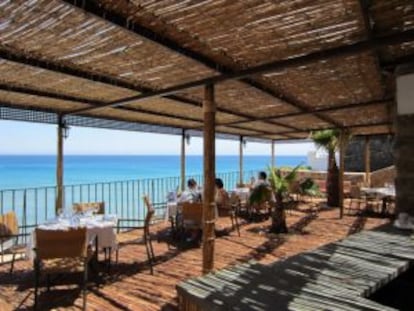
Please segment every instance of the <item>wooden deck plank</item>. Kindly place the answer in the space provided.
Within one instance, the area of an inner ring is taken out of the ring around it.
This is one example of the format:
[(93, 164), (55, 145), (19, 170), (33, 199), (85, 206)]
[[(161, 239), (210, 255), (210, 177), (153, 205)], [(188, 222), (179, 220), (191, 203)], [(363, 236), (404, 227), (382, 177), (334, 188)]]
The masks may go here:
[(407, 233), (397, 231), (388, 225), (374, 231), (365, 231), (340, 241), (329, 244), (313, 250), (293, 256), (286, 260), (267, 265), (258, 263), (254, 264), (235, 266), (203, 276), (180, 283), (177, 287), (179, 295), (197, 310), (341, 310), (395, 310), (365, 298), (407, 270), (413, 258), (411, 258), (413, 242)]

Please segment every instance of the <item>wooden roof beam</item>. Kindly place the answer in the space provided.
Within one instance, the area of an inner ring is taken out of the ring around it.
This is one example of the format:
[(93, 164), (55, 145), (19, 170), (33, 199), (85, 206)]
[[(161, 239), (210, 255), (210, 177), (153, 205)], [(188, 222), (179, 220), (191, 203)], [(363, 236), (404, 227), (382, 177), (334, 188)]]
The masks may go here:
[[(232, 73), (223, 74), (216, 76), (201, 79), (181, 84), (135, 96), (132, 96), (122, 101), (114, 101), (107, 104), (110, 106), (117, 106), (124, 105), (153, 97), (170, 95), (190, 88), (199, 87), (208, 84), (215, 84), (230, 80), (238, 80), (255, 75), (268, 73), (289, 68), (307, 65), (311, 63), (338, 57), (343, 57), (369, 51), (373, 49), (391, 45), (400, 44), (405, 42), (414, 41), (414, 29), (410, 29), (396, 34), (391, 34), (351, 44), (345, 46), (341, 46), (304, 55), (276, 61), (264, 64)], [(70, 113), (77, 113), (82, 112), (81, 109)]]
[[(95, 15), (104, 20), (127, 30), (137, 35), (171, 50), (174, 52), (189, 58), (223, 74), (234, 73), (234, 70), (224, 65), (218, 63), (214, 60), (200, 53), (194, 51), (182, 46), (176, 42), (150, 29), (132, 21), (118, 13), (108, 10), (94, 1), (86, 1), (64, 0), (64, 2), (77, 7), (88, 13)], [(240, 81), (266, 94), (285, 102), (285, 103), (306, 112), (310, 112), (310, 109), (295, 99), (282, 93), (270, 89), (262, 85), (258, 82), (247, 77), (240, 79)], [(315, 113), (315, 116), (326, 122), (330, 123), (338, 127), (342, 126), (332, 119), (322, 115)], [(122, 102), (123, 100), (118, 101)]]

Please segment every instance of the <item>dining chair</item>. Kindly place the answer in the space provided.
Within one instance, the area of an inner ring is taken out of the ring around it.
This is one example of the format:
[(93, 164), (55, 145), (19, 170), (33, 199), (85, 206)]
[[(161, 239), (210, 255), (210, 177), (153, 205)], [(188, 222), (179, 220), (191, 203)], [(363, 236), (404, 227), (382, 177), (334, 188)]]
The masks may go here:
[(0, 247), (1, 261), (3, 264), (5, 255), (12, 255), (10, 273), (12, 273), (14, 268), (14, 263), (17, 255), (21, 255), (24, 256), (26, 252), (26, 245), (22, 243), (19, 244), (19, 237), (25, 236), (23, 234), (19, 234), (19, 227), (17, 217), (15, 211), (11, 211), (4, 214), (0, 215)]
[(203, 222), (202, 223), (203, 217), (203, 203), (197, 202), (183, 202), (181, 208), (181, 215), (178, 226), (179, 226), (181, 232), (180, 237), (181, 235), (181, 244), (184, 245), (184, 240), (186, 240), (187, 235), (190, 231), (194, 237), (190, 239), (192, 243), (195, 242), (198, 246), (201, 241)]
[(362, 196), (361, 187), (358, 185), (351, 185), (350, 189), (349, 198), (348, 212), (355, 211), (356, 214), (360, 214), (362, 212), (361, 205), (363, 202), (364, 204), (364, 199)]
[(73, 203), (72, 210), (76, 213), (84, 213), (89, 211), (93, 211), (95, 215), (96, 214), (105, 214), (105, 202), (84, 202), (82, 203)]
[[(142, 239), (146, 248), (146, 251), (151, 274), (153, 274), (153, 266), (155, 262), (155, 256), (152, 243), (150, 232), (150, 226), (155, 213), (155, 209), (154, 209), (150, 200), (148, 196), (144, 196), (143, 199), (145, 207), (147, 212), (142, 226), (142, 219), (118, 219), (118, 223), (117, 228), (118, 238), (121, 229), (143, 229), (143, 234)], [(116, 252), (116, 262), (118, 262), (120, 245), (124, 245), (131, 244), (131, 242), (119, 242)], [(138, 221), (138, 225), (121, 226), (121, 222), (137, 223)]]
[(48, 291), (50, 288), (50, 275), (73, 273), (83, 273), (81, 288), (83, 295), (83, 310), (86, 310), (87, 281), (88, 273), (88, 265), (93, 257), (93, 253), (87, 238), (87, 232), (85, 227), (73, 228), (67, 230), (50, 230), (37, 228), (34, 233), (35, 245), (34, 250), (35, 289), (34, 298), (34, 309), (37, 310), (38, 304), (38, 292), (41, 275), (46, 275)]
[(229, 216), (231, 221), (233, 231), (235, 229), (236, 229), (238, 234), (238, 236), (240, 236), (240, 232), (238, 218), (238, 213), (240, 206), (240, 199), (238, 195), (234, 192), (232, 192), (229, 199), (227, 203), (227, 206), (223, 208), (218, 207), (218, 216), (220, 217), (225, 216)]

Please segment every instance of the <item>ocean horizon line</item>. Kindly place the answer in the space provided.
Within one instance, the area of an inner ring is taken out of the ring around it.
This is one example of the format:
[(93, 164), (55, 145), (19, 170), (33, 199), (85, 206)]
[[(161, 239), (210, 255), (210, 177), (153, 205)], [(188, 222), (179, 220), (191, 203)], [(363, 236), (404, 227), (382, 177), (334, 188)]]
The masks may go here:
[[(163, 154), (150, 153), (146, 154), (64, 154), (64, 156), (180, 156), (180, 154)], [(57, 154), (0, 154), (0, 156), (57, 156)], [(276, 154), (275, 157), (281, 157), (279, 156), (288, 157), (293, 157), (297, 156), (298, 157), (303, 157), (308, 155), (306, 154)], [(256, 156), (266, 157), (267, 156), (271, 157), (271, 155), (263, 154), (244, 154), (243, 157)], [(216, 156), (240, 156), (237, 154), (216, 154)], [(203, 156), (203, 154), (186, 154), (186, 157), (193, 156)]]

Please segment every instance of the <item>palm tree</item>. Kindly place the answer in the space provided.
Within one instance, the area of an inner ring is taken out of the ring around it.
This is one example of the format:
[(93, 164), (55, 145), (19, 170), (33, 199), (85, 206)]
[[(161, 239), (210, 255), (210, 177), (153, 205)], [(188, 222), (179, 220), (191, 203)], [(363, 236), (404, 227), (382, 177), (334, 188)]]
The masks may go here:
[(269, 175), (269, 185), (262, 184), (253, 189), (248, 202), (252, 205), (267, 202), (272, 205), (271, 217), (272, 221), (270, 231), (274, 233), (287, 233), (288, 231), (286, 221), (285, 207), (287, 195), (288, 195), (290, 187), (296, 179), (296, 171), (300, 168), (300, 164), (291, 171), (284, 175), (280, 170), (272, 167), (268, 167)]
[(301, 166), (299, 163), (294, 169), (283, 175), (280, 170), (269, 166), (269, 180), (271, 188), (275, 196), (275, 206), (272, 213), (272, 221), (271, 232), (278, 233), (287, 233), (288, 231), (286, 223), (286, 216), (285, 209), (286, 199), (289, 193), (289, 189), (296, 179), (297, 175), (297, 171)]
[[(328, 154), (328, 168), (326, 184), (327, 198), (327, 202), (328, 206), (339, 206), (339, 172), (335, 157), (335, 152), (340, 148), (341, 138), (341, 131), (337, 129), (329, 129), (325, 130), (316, 131), (311, 133), (311, 138), (318, 147), (324, 149)], [(343, 135), (341, 139), (349, 139), (350, 135)]]

